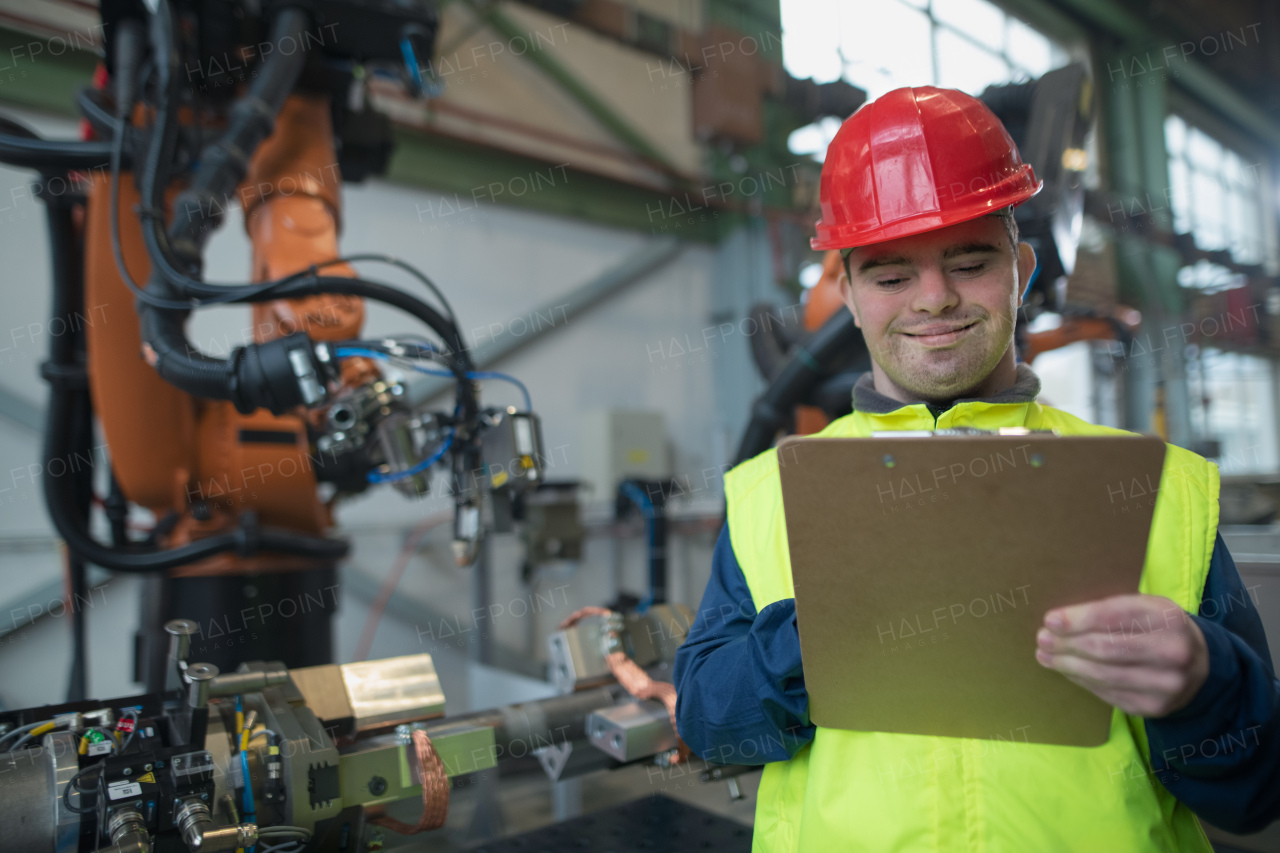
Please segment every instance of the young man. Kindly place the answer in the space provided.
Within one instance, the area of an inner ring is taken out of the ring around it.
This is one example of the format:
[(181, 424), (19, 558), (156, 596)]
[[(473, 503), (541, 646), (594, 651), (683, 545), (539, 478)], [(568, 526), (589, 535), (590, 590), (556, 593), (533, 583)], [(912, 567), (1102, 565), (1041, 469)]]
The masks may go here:
[[(1280, 692), (1259, 617), (1217, 530), (1218, 469), (1193, 453), (1169, 446), (1139, 593), (1049, 611), (1028, 654), (1115, 706), (1109, 740), (1102, 747), (1083, 748), (823, 729), (809, 721), (775, 451), (769, 451), (733, 469), (725, 479), (728, 514), (698, 618), (676, 661), (679, 733), (696, 754), (717, 763), (766, 764), (758, 796), (754, 838), (756, 851), (1210, 851), (1195, 815), (1237, 833), (1259, 830), (1280, 815)], [(853, 413), (830, 424), (822, 436), (867, 436), (874, 430), (1020, 426), (1077, 434), (1116, 433), (1035, 402), (1041, 383), (1028, 367), (1015, 363), (1014, 318), (1036, 264), (1032, 248), (1018, 241), (1011, 210), (1041, 189), (998, 120), (979, 101), (959, 92), (928, 87), (896, 90), (861, 108), (840, 128), (824, 163), (815, 249), (843, 249), (842, 297), (864, 335), (874, 367), (855, 387)], [(1135, 638), (1134, 624), (1156, 628)]]

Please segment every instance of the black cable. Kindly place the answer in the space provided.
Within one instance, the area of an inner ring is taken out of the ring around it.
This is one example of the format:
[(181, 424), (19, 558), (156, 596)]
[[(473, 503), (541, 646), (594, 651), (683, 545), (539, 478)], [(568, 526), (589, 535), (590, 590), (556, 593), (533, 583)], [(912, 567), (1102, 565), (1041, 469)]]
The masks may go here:
[(36, 169), (42, 171), (93, 170), (102, 169), (107, 165), (110, 154), (110, 144), (101, 141), (48, 140), (6, 134), (0, 134), (0, 162), (13, 167)]
[[(77, 93), (77, 103), (83, 116), (88, 120), (95, 134), (110, 145), (116, 130), (117, 117), (123, 115), (126, 119), (126, 135), (125, 144), (120, 159), (123, 166), (128, 167), (132, 160), (134, 152), (145, 150), (148, 136), (128, 122), (130, 110), (111, 110), (102, 91), (91, 87), (84, 87)], [(113, 167), (109, 159), (108, 166)]]
[(109, 473), (109, 487), (107, 496), (103, 502), (103, 507), (109, 523), (112, 543), (113, 547), (123, 547), (129, 545), (128, 530), (128, 500), (118, 480), (113, 466)]
[[(307, 278), (306, 271), (272, 282), (249, 285), (212, 285), (179, 271), (170, 255), (176, 243), (194, 243), (192, 266), (198, 265), (199, 243), (218, 217), (202, 213), (214, 207), (203, 202), (234, 190), (246, 171), (249, 157), (265, 135), (300, 73), (301, 56), (294, 62), (265, 62), (248, 94), (233, 106), (232, 126), (201, 155), (201, 171), (173, 206), (191, 211), (192, 203), (202, 215), (176, 221), (171, 234), (164, 235), (159, 214), (162, 188), (167, 184), (167, 163), (176, 139), (176, 120), (171, 105), (176, 95), (176, 60), (168, 3), (161, 1), (152, 20), (152, 45), (157, 59), (154, 69), (161, 100), (143, 178), (144, 214), (143, 231), (153, 268), (152, 281), (144, 292), (122, 271), (126, 283), (140, 300), (161, 311), (144, 311), (144, 324), (156, 330), (159, 340), (144, 335), (161, 358), (182, 356), (188, 363), (173, 369), (177, 378), (199, 386), (211, 379), (216, 384), (228, 382), (226, 364), (193, 351), (183, 336), (172, 332), (193, 306), (283, 298), (279, 286)], [(315, 269), (348, 261), (371, 260), (397, 266), (424, 283), (440, 300), (450, 321), (447, 326), (435, 317), (427, 323), (454, 349), (461, 349), (456, 316), (440, 289), (423, 273), (394, 257), (368, 253), (325, 262)], [(275, 42), (304, 29), (309, 19), (298, 9), (286, 9), (279, 14), (272, 30)], [(165, 298), (173, 288), (156, 286), (162, 280), (178, 290), (177, 296), (198, 299), (188, 303)], [(393, 304), (423, 318), (427, 313), (404, 307), (410, 303), (398, 298)], [(117, 151), (122, 143), (118, 126), (112, 151)]]
[[(89, 599), (86, 563), (78, 554), (68, 551), (67, 555), (72, 617), (72, 659), (67, 694), (67, 702), (78, 702), (88, 698), (87, 681), (87, 639), (85, 605)], [(87, 512), (84, 517), (87, 525)]]
[(23, 139), (34, 140), (39, 140), (40, 138), (36, 132), (14, 119), (4, 116), (0, 116), (0, 128), (3, 132)]
[[(88, 699), (87, 672), (87, 631), (85, 605), (89, 600), (89, 591), (87, 577), (87, 565), (79, 555), (68, 551), (67, 555), (72, 615), (72, 659), (67, 694), (67, 702), (76, 702)], [(84, 516), (87, 524), (87, 512)]]
[[(430, 306), (398, 289), (377, 283), (339, 277), (321, 277), (311, 280), (304, 280), (283, 286), (277, 292), (280, 297), (324, 293), (350, 294), (384, 302), (405, 311), (421, 320), (435, 331), (453, 351), (450, 367), (457, 381), (457, 405), (461, 410), (461, 420), (465, 425), (474, 422), (478, 409), (475, 387), (467, 375), (473, 368), (472, 358), (455, 326), (447, 326), (444, 318)], [(455, 455), (455, 460), (475, 468), (478, 451), (475, 444), (475, 436), (455, 438), (461, 452)]]
[[(157, 111), (158, 138), (154, 139), (144, 178), (144, 202), (151, 211), (143, 225), (154, 270), (151, 278), (164, 281), (182, 296), (219, 295), (219, 289), (177, 268), (181, 262), (198, 272), (201, 245), (222, 217), (210, 203), (231, 195), (246, 174), (252, 154), (273, 129), (276, 116), (300, 75), (306, 52), (299, 50), (287, 56), (278, 51), (262, 63), (247, 93), (232, 105), (227, 130), (201, 152), (199, 172), (175, 201), (173, 209), (188, 211), (186, 218), (176, 216), (166, 235), (160, 216), (168, 166), (176, 136), (176, 104), (180, 88), (176, 72), (178, 63), (168, 2), (161, 0), (152, 19), (153, 53), (168, 59), (157, 62), (161, 103)], [(304, 43), (300, 36), (309, 24), (308, 15), (298, 8), (281, 9), (272, 27), (271, 41), (278, 44), (289, 38)], [(199, 215), (189, 215), (193, 205)]]
[[(167, 0), (159, 0), (152, 16), (152, 40), (160, 98), (155, 129), (143, 176), (143, 235), (153, 268), (146, 289), (151, 296), (165, 299), (209, 294), (209, 286), (191, 277), (200, 272), (202, 246), (210, 228), (216, 226), (222, 215), (204, 202), (229, 196), (246, 174), (250, 157), (274, 127), (275, 116), (300, 75), (306, 52), (275, 53), (263, 62), (247, 94), (234, 102), (226, 131), (201, 153), (199, 171), (175, 202), (175, 210), (184, 210), (188, 216), (175, 216), (166, 236), (162, 229), (163, 192), (168, 182), (168, 167), (176, 139), (177, 65), (172, 18)], [(183, 325), (190, 310), (167, 310), (143, 302), (139, 307), (141, 336), (154, 356), (153, 366), (163, 379), (194, 396), (233, 401), (239, 411), (248, 412), (264, 406), (277, 414), (287, 409), (300, 390), (273, 383), (260, 358), (279, 355), (282, 344), (237, 348), (230, 359), (211, 358), (191, 346)], [(272, 28), (272, 42), (298, 37), (310, 22), (307, 14), (296, 8), (285, 8), (278, 13)], [(249, 291), (262, 299), (275, 286), (270, 284)], [(171, 252), (186, 271), (175, 269)]]
[(392, 256), (380, 253), (361, 253), (343, 258), (342, 261), (354, 263), (365, 261), (381, 262), (394, 266), (407, 272), (425, 285), (440, 301), (452, 325), (457, 329), (458, 325), (452, 306), (439, 288), (423, 273), (408, 263)]
[(85, 789), (76, 784), (83, 775), (94, 770), (101, 770), (102, 766), (101, 762), (80, 770), (69, 779), (62, 791), (62, 799), (67, 809), (76, 814), (89, 814), (97, 812), (96, 805), (87, 808), (71, 804), (70, 793), (73, 787), (80, 793), (92, 793), (94, 789)]
[(133, 726), (119, 749), (122, 755), (131, 743), (140, 726), (140, 721), (139, 712), (135, 709), (128, 709), (120, 715), (122, 720), (125, 716), (131, 716), (133, 720)]
[[(104, 102), (103, 91), (90, 86), (80, 88), (76, 95), (76, 103), (84, 117), (98, 136), (107, 139), (113, 134), (118, 111), (111, 111)], [(135, 150), (131, 144), (130, 150)]]
[(125, 126), (123, 119), (116, 119), (112, 142), (112, 155), (110, 179), (110, 225), (113, 256), (122, 281), (138, 300), (157, 308), (184, 312), (205, 305), (225, 304), (246, 301), (246, 297), (267, 292), (282, 282), (274, 282), (228, 289), (226, 293), (216, 297), (183, 301), (160, 298), (146, 291), (135, 282), (126, 268), (122, 253), (119, 226), (119, 186), (121, 166), (120, 158)]
[[(131, 573), (157, 572), (188, 564), (229, 551), (246, 556), (264, 551), (272, 551), (326, 561), (339, 559), (349, 553), (349, 542), (305, 535), (268, 527), (258, 527), (255, 519), (242, 518), (242, 527), (235, 531), (211, 536), (179, 547), (159, 550), (139, 547), (115, 549), (101, 545), (70, 513), (71, 496), (65, 493), (64, 478), (46, 477), (45, 482), (46, 505), (55, 526), (70, 550), (85, 560), (110, 570)], [(65, 445), (66, 400), (64, 395), (52, 394), (49, 413), (50, 431), (46, 451), (60, 451)]]
[(851, 313), (841, 310), (830, 318), (810, 337), (797, 344), (764, 393), (753, 403), (750, 420), (740, 442), (734, 461), (735, 465), (767, 449), (772, 445), (778, 431), (790, 416), (794, 406), (805, 399), (834, 363), (858, 347), (864, 345)]
[[(192, 308), (202, 304), (261, 301), (327, 293), (361, 296), (398, 307), (425, 322), (452, 352), (447, 363), (457, 379), (458, 407), (465, 425), (476, 417), (475, 387), (466, 377), (472, 365), (451, 306), (431, 280), (408, 265), (386, 256), (355, 256), (396, 265), (418, 278), (439, 298), (446, 315), (402, 291), (370, 281), (318, 275), (316, 271), (335, 260), (279, 281), (229, 287), (201, 281), (202, 247), (210, 230), (221, 222), (217, 201), (232, 192), (246, 174), (250, 157), (273, 128), (276, 115), (298, 79), (304, 56), (275, 54), (262, 63), (247, 94), (234, 103), (226, 130), (200, 153), (198, 172), (174, 205), (181, 212), (165, 229), (163, 194), (169, 182), (178, 140), (177, 109), (179, 96), (177, 36), (169, 0), (158, 0), (149, 22), (157, 106), (141, 176), (143, 239), (152, 268), (146, 288), (139, 288), (123, 270), (122, 277), (138, 299), (142, 336), (156, 371), (168, 382), (197, 397), (231, 400), (244, 413), (264, 406), (275, 413), (291, 408), (302, 396), (287, 374), (266, 366), (268, 357), (278, 362), (283, 351), (298, 356), (298, 343), (285, 340), (237, 348), (229, 359), (212, 358), (190, 345), (183, 325)], [(295, 35), (306, 27), (309, 18), (300, 9), (286, 8), (279, 12), (272, 27), (273, 42)], [(111, 148), (113, 156), (113, 217), (118, 217), (118, 180), (127, 128), (118, 115)], [(461, 429), (454, 464), (474, 464), (478, 458), (477, 437)], [(76, 540), (77, 547), (88, 549), (95, 544), (87, 535)], [(117, 235), (115, 250), (121, 268)], [(97, 558), (112, 556), (96, 551)]]
[[(337, 560), (349, 552), (348, 542), (309, 536), (257, 525), (256, 516), (246, 512), (237, 531), (215, 535), (180, 547), (160, 550), (145, 547), (111, 548), (99, 544), (89, 532), (86, 484), (67, 476), (44, 476), (46, 506), (58, 532), (66, 542), (73, 559), (121, 572), (156, 572), (195, 562), (230, 550), (246, 556), (263, 551), (274, 551), (321, 560)], [(70, 336), (50, 336), (50, 362), (44, 373), (52, 384), (45, 440), (45, 460), (70, 459), (74, 450), (92, 439), (86, 439), (87, 412), (91, 411), (87, 385), (73, 387), (84, 382), (83, 363)], [(67, 199), (48, 199), (55, 300), (54, 316), (70, 315), (77, 299), (82, 301), (82, 286), (78, 276), (84, 271)], [(157, 181), (165, 152), (171, 152), (176, 136), (171, 106), (176, 105), (174, 57), (167, 63), (158, 58), (154, 72), (162, 89), (168, 88), (173, 97), (163, 101), (159, 111), (167, 116), (157, 120), (148, 165), (152, 191), (164, 185)], [(122, 160), (122, 133), (110, 142), (114, 175), (118, 178)], [(166, 2), (152, 21), (159, 30), (172, 25)], [(0, 119), (0, 128), (34, 137), (33, 132), (10, 120)], [(0, 138), (0, 160), (4, 149)]]
[(146, 34), (144, 25), (140, 20), (133, 18), (124, 18), (115, 23), (115, 67), (112, 79), (115, 89), (115, 98), (117, 106), (116, 116), (128, 117), (132, 109), (141, 85), (140, 74), (146, 52)]
[[(86, 483), (77, 483), (69, 476), (50, 476), (43, 477), (46, 501), (53, 522), (68, 544), (75, 586), (75, 569), (86, 561), (119, 571), (154, 571), (169, 568), (229, 550), (249, 551), (259, 546), (281, 545), (289, 552), (300, 550), (337, 557), (345, 553), (345, 543), (335, 543), (330, 540), (298, 541), (298, 537), (272, 530), (255, 531), (253, 536), (224, 534), (175, 549), (111, 549), (98, 544), (89, 533)], [(46, 472), (51, 470), (50, 460), (69, 460), (74, 452), (91, 442), (91, 433), (85, 432), (90, 410), (87, 387), (74, 388), (76, 367), (83, 382), (83, 362), (72, 335), (51, 336), (49, 367), (45, 371), (52, 384), (45, 443)], [(73, 316), (83, 302), (79, 247), (69, 209), (64, 199), (47, 198), (54, 287), (53, 316)], [(83, 616), (73, 621), (78, 644), (83, 641)], [(77, 648), (75, 672), (82, 670), (83, 651)], [(83, 683), (83, 675), (73, 675), (72, 687)]]
[[(64, 172), (70, 170), (94, 170), (102, 168), (108, 164), (111, 154), (111, 144), (101, 141), (57, 140), (44, 140), (24, 125), (12, 119), (0, 117), (0, 161), (12, 166), (34, 168), (43, 172)], [(105, 117), (98, 105), (88, 98), (78, 98), (91, 121)], [(138, 36), (140, 25), (135, 21), (126, 21), (121, 24), (126, 31), (125, 38)], [(118, 36), (117, 45), (123, 40)]]
[(146, 292), (134, 281), (125, 264), (122, 252), (119, 228), (119, 185), (121, 166), (121, 154), (126, 124), (122, 118), (117, 118), (112, 139), (112, 147), (110, 181), (110, 215), (111, 245), (118, 272), (127, 288), (140, 300), (156, 307), (182, 311), (192, 307), (187, 303), (162, 299)]
[(143, 204), (147, 207), (142, 213), (143, 236), (154, 266), (158, 253), (152, 245), (157, 238), (156, 231), (157, 219), (162, 216), (164, 191), (168, 184), (170, 161), (177, 138), (177, 105), (180, 94), (180, 82), (177, 75), (179, 58), (175, 47), (174, 24), (168, 0), (159, 0), (155, 5), (149, 20), (149, 34), (152, 51), (152, 76), (155, 84), (156, 106), (150, 140), (141, 175), (140, 188)]
[(103, 136), (107, 135), (114, 124), (116, 117), (123, 111), (119, 109), (110, 110), (104, 102), (104, 92), (93, 86), (83, 86), (76, 92), (76, 102), (82, 114), (92, 127)]
[(616, 499), (615, 515), (620, 518), (624, 516), (627, 504), (635, 505), (645, 520), (649, 541), (649, 593), (647, 599), (647, 605), (662, 604), (667, 602), (667, 561), (666, 556), (667, 528), (664, 483), (630, 478), (619, 483)]
[[(93, 438), (92, 404), (85, 371), (86, 356), (83, 326), (69, 323), (69, 332), (50, 337), (48, 361), (42, 367), (42, 373), (51, 385), (51, 398), (63, 400), (66, 419), (66, 447), (43, 458), (43, 482), (58, 481), (65, 495), (64, 510), (78, 523), (87, 527), (93, 498)], [(50, 316), (70, 319), (84, 314), (83, 249), (73, 220), (77, 205), (69, 196), (45, 196), (53, 288)], [(87, 697), (87, 661), (85, 616), (82, 604), (89, 597), (85, 561), (70, 550), (67, 555), (67, 579), (71, 602), (72, 660), (67, 691), (68, 701), (79, 701)], [(72, 460), (89, 459), (89, 465), (73, 465)]]
[(433, 308), (410, 294), (391, 286), (361, 279), (333, 276), (317, 276), (284, 283), (271, 293), (249, 301), (330, 294), (359, 296), (396, 307), (420, 320), (435, 332), (450, 350), (457, 363), (455, 370), (460, 379), (465, 379), (465, 372), (472, 367), (470, 355), (455, 324), (449, 322)]
[[(193, 244), (186, 260), (193, 266), (199, 265), (199, 245), (217, 223), (217, 216), (203, 214), (215, 206), (205, 203), (229, 196), (242, 179), (249, 158), (267, 132), (300, 73), (301, 54), (292, 62), (278, 56), (263, 64), (248, 94), (232, 107), (232, 123), (222, 137), (201, 153), (201, 171), (175, 203), (175, 209), (196, 210), (202, 214), (176, 221), (170, 234), (164, 233), (158, 213), (163, 203), (160, 196), (167, 181), (167, 163), (175, 139), (176, 119), (169, 105), (176, 96), (176, 66), (171, 25), (166, 25), (167, 3), (161, 2), (152, 21), (153, 53), (162, 58), (155, 65), (161, 102), (144, 174), (144, 233), (153, 266), (180, 297), (216, 300), (220, 302), (261, 300), (276, 284), (301, 277), (303, 273), (273, 282), (244, 285), (211, 284), (182, 271), (172, 253), (184, 243)], [(339, 263), (370, 260), (394, 265), (417, 278), (439, 298), (452, 326), (457, 327), (456, 316), (440, 289), (419, 270), (396, 258), (382, 254), (366, 253), (325, 262), (316, 269)], [(309, 20), (299, 9), (284, 9), (273, 24), (272, 40), (277, 42), (303, 31)]]
[[(153, 572), (178, 567), (229, 551), (246, 556), (263, 551), (275, 551), (322, 560), (336, 560), (348, 554), (349, 544), (345, 541), (314, 537), (268, 527), (258, 527), (252, 514), (243, 515), (240, 530), (208, 537), (177, 548), (161, 549), (138, 547), (115, 549), (101, 545), (90, 534), (86, 517), (77, 511), (77, 488), (70, 477), (45, 476), (43, 480), (47, 510), (60, 536), (66, 541), (69, 551), (84, 560), (114, 571), (129, 572)], [(70, 459), (74, 442), (75, 421), (74, 414), (75, 400), (70, 390), (55, 383), (50, 395), (46, 432), (45, 459)], [(59, 292), (58, 279), (55, 279), (55, 292)]]

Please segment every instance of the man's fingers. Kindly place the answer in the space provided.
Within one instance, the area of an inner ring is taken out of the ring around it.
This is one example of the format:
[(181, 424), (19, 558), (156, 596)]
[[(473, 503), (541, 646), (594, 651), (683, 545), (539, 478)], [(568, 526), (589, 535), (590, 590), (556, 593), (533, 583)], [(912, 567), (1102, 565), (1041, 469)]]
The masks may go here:
[(1182, 620), (1182, 611), (1175, 602), (1163, 597), (1137, 594), (1116, 596), (1097, 601), (1057, 608), (1046, 613), (1044, 625), (1054, 633), (1063, 636), (1094, 632), (1140, 635), (1178, 626)]
[(1036, 658), (1042, 665), (1055, 670), (1124, 712), (1149, 717), (1161, 717), (1187, 704), (1209, 675), (1207, 645), (1196, 623), (1171, 600), (1154, 595), (1118, 596), (1082, 605), (1060, 608), (1046, 614), (1045, 625), (1037, 634)]
[(1076, 683), (1096, 693), (1103, 691), (1119, 691), (1165, 697), (1178, 693), (1185, 688), (1186, 676), (1177, 670), (1137, 666), (1118, 666), (1069, 655), (1050, 655), (1037, 649), (1037, 658), (1042, 664), (1060, 672)]
[(1043, 651), (1055, 656), (1067, 655), (1118, 666), (1149, 666), (1177, 668), (1187, 664), (1191, 646), (1186, 642), (1185, 631), (1180, 627), (1140, 634), (1116, 630), (1104, 632), (1092, 632), (1063, 636), (1042, 628), (1037, 634), (1037, 647)]
[(1175, 696), (1161, 691), (1153, 692), (1142, 690), (1132, 690), (1100, 684), (1096, 679), (1084, 676), (1063, 673), (1064, 677), (1098, 696), (1101, 700), (1125, 713), (1147, 718), (1159, 718), (1165, 716), (1178, 708), (1183, 703)]

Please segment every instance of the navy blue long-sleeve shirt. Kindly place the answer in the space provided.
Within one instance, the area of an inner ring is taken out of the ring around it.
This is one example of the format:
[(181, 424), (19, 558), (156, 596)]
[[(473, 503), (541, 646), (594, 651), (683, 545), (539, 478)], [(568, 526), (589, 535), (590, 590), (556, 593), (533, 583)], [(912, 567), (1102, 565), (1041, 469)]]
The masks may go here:
[[(1235, 832), (1255, 832), (1280, 816), (1280, 692), (1260, 618), (1220, 534), (1215, 543), (1199, 613), (1191, 615), (1205, 636), (1209, 654), (1209, 676), (1190, 704), (1165, 718), (1145, 720), (1152, 768), (1163, 785), (1198, 815), (1218, 827)], [(734, 554), (727, 524), (722, 530), (714, 552), (711, 577), (688, 637), (676, 655), (674, 678), (678, 690), (677, 721), (682, 739), (704, 760), (725, 764), (758, 764), (789, 759), (813, 739), (793, 598), (774, 602), (757, 613), (747, 584)]]

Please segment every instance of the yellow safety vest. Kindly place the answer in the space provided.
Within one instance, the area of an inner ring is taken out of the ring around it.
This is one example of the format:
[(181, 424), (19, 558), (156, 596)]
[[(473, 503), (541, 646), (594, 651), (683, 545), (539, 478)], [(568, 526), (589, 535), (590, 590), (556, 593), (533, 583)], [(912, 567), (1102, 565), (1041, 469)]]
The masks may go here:
[[(1141, 851), (1212, 851), (1197, 818), (1162, 786), (1151, 769), (1143, 719), (1114, 712), (1108, 741), (1100, 747), (1084, 748), (993, 740), (948, 738), (817, 728), (814, 740), (790, 760), (766, 765), (759, 789), (753, 843), (754, 851), (909, 851), (1019, 853)], [(1189, 612), (1198, 610), (1217, 532), (1219, 479), (1217, 467), (1190, 451), (1168, 446), (1139, 591), (1167, 597)], [(776, 454), (772, 449), (734, 468), (724, 477), (731, 544), (758, 611), (773, 602), (794, 597)], [(972, 401), (959, 403), (935, 419), (924, 404), (907, 405), (888, 414), (852, 413), (833, 422), (818, 435), (829, 437), (867, 437), (874, 430), (913, 430), (955, 427), (1055, 429), (1069, 435), (1121, 434), (1120, 430), (1094, 425), (1040, 403), (996, 404)]]

